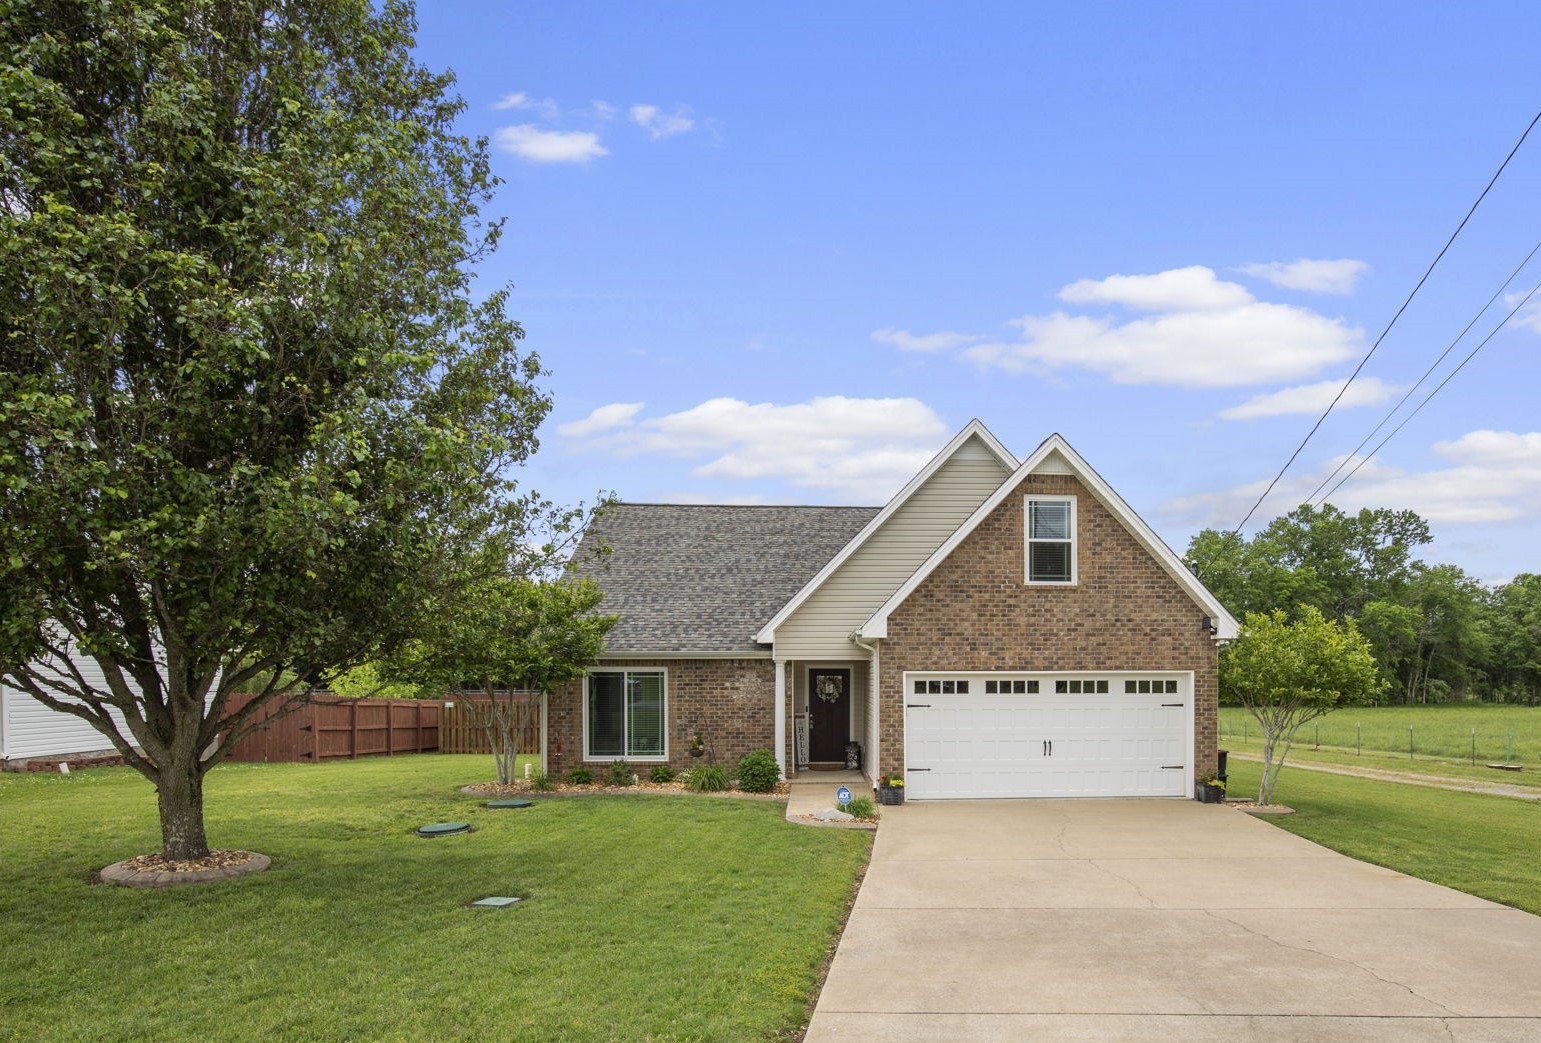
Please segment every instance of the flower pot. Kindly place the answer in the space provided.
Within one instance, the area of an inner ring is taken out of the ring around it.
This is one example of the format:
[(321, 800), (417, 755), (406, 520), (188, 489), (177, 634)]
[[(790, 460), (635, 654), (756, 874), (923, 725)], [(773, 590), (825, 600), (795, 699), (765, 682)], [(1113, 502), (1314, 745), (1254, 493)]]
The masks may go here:
[(879, 791), (879, 802), (883, 805), (902, 805), (904, 801), (904, 791), (903, 787), (880, 786)]
[(1200, 782), (1196, 784), (1196, 799), (1203, 803), (1223, 803), (1224, 797), (1224, 790), (1218, 786)]
[(705, 751), (704, 747), (691, 747), (688, 752), (691, 757), (701, 757)]

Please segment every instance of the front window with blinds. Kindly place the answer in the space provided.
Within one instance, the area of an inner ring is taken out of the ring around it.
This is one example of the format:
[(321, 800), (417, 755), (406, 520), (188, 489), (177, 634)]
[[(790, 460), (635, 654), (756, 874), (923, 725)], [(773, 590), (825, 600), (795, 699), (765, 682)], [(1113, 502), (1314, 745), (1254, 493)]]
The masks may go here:
[(1026, 530), (1027, 582), (1033, 584), (1072, 584), (1076, 583), (1075, 513), (1075, 497), (1028, 497), (1025, 504)]
[(594, 671), (588, 674), (585, 721), (585, 759), (663, 759), (666, 755), (666, 676), (663, 670), (618, 670), (614, 671)]

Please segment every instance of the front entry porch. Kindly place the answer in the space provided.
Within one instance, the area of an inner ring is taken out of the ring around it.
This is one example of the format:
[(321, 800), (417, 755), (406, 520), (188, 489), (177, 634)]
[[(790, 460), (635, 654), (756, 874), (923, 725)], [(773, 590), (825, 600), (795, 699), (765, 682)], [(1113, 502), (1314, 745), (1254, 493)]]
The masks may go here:
[(824, 775), (853, 769), (869, 780), (875, 721), (871, 720), (870, 672), (865, 661), (789, 661), (784, 664), (791, 738), (787, 769), (788, 778), (812, 772)]

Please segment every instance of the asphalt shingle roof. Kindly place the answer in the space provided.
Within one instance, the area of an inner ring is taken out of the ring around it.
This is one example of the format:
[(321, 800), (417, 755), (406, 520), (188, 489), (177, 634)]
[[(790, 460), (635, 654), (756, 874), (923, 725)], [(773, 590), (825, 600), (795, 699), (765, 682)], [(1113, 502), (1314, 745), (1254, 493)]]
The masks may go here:
[[(675, 505), (665, 504), (618, 504), (606, 509), (590, 526), (578, 548), (579, 573), (594, 579), (607, 594), (601, 610), (622, 617), (607, 639), (607, 653), (685, 651), (763, 651), (753, 638), (759, 629), (881, 510), (875, 507)], [(609, 555), (594, 560), (593, 549), (601, 544), (610, 547)]]

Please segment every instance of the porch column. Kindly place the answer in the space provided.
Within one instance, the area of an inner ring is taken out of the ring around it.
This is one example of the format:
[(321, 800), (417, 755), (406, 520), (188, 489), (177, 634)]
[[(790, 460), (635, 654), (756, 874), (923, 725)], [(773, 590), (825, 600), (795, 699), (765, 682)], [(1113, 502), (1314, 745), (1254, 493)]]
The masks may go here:
[(787, 776), (786, 761), (786, 661), (778, 658), (774, 660), (774, 746), (776, 761), (780, 770), (780, 775), (784, 780)]

